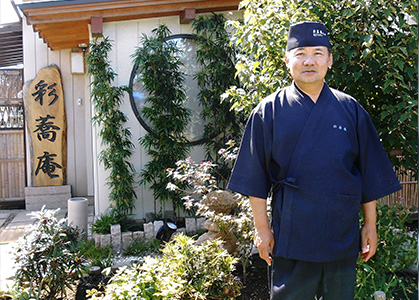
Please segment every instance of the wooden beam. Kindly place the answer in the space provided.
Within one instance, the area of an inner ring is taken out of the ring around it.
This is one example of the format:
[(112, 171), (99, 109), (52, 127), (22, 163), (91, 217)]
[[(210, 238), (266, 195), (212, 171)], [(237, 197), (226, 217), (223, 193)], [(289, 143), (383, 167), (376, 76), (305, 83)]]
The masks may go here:
[(196, 9), (194, 8), (187, 8), (183, 10), (180, 15), (180, 24), (188, 24), (195, 19), (196, 13)]
[(33, 26), (35, 31), (53, 30), (57, 30), (69, 28), (76, 28), (85, 27), (90, 23), (90, 19), (85, 19), (87, 20), (75, 21), (62, 22), (44, 23), (40, 23)]
[(88, 28), (86, 24), (85, 27), (71, 27), (60, 29), (52, 29), (39, 31), (39, 34), (41, 38), (49, 37), (53, 37), (62, 35), (64, 36), (79, 33), (83, 33), (87, 32), (88, 34)]
[(60, 35), (48, 36), (44, 38), (45, 42), (49, 43), (53, 43), (77, 40), (89, 40), (88, 30), (86, 30), (86, 32), (63, 35)]
[(134, 16), (139, 16), (147, 14), (159, 14), (172, 13), (172, 15), (178, 15), (182, 11), (187, 8), (193, 7), (197, 10), (225, 10), (232, 7), (237, 8), (239, 1), (235, 0), (205, 0), (207, 1), (199, 0), (180, 1), (182, 0), (170, 1), (113, 1), (96, 3), (95, 5), (90, 4), (78, 4), (54, 7), (39, 9), (23, 10), (32, 25), (43, 23), (52, 23), (57, 22), (87, 20), (94, 16), (102, 16), (105, 23), (107, 18), (130, 18)]
[(127, 0), (114, 0), (112, 1), (81, 3), (48, 6), (42, 3), (29, 5), (25, 8), (25, 3), (20, 6), (27, 18), (28, 23), (32, 24), (34, 31), (38, 32), (40, 37), (46, 41), (52, 49), (59, 49), (74, 48), (81, 43), (88, 43), (88, 24), (91, 24), (91, 28), (93, 35), (100, 35), (103, 31), (103, 22), (109, 22), (148, 18), (170, 16), (180, 16), (180, 24), (185, 24), (194, 19), (196, 13), (201, 13), (221, 11), (236, 10), (240, 1), (241, 0)]
[(88, 38), (86, 39), (82, 39), (69, 41), (63, 42), (56, 42), (52, 41), (49, 43), (49, 47), (53, 50), (59, 50), (66, 49), (77, 48), (79, 43), (80, 44), (85, 43), (89, 43), (89, 39)]
[(103, 34), (103, 17), (93, 16), (91, 18), (91, 33), (93, 37), (101, 37)]

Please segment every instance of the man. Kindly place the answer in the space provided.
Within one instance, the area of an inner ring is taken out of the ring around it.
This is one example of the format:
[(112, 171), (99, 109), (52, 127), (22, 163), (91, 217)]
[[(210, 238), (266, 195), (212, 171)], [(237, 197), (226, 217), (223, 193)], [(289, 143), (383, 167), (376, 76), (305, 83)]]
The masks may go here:
[[(332, 66), (333, 58), (328, 34), (324, 24), (316, 22), (303, 22), (290, 26), (285, 61), (293, 79), (293, 83), (268, 97), (256, 106), (248, 120), (237, 160), (230, 179), (229, 188), (249, 196), (254, 217), (255, 233), (255, 244), (258, 248), (260, 257), (272, 266), (272, 277), (271, 299), (314, 299), (316, 294), (325, 300), (342, 300), (354, 298), (355, 269), (358, 252), (362, 248), (361, 258), (366, 262), (375, 254), (377, 243), (376, 220), (376, 200), (401, 188), (368, 114), (355, 99), (339, 91), (329, 88), (324, 81), (328, 68)], [(272, 194), (272, 228), (268, 222), (266, 198)], [(358, 215), (360, 205), (363, 212), (365, 221), (360, 233)]]

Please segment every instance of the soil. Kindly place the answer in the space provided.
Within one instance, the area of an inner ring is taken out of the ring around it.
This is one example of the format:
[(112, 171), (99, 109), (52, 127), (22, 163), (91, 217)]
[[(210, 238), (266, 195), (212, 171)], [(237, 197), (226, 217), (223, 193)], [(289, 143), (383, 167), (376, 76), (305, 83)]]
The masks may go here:
[(259, 255), (255, 253), (250, 259), (250, 264), (247, 269), (247, 280), (243, 283), (242, 273), (242, 269), (238, 268), (236, 276), (238, 276), (243, 284), (243, 288), (241, 291), (241, 295), (236, 299), (243, 300), (269, 300), (268, 277), (268, 269), (267, 264), (264, 260), (260, 259)]

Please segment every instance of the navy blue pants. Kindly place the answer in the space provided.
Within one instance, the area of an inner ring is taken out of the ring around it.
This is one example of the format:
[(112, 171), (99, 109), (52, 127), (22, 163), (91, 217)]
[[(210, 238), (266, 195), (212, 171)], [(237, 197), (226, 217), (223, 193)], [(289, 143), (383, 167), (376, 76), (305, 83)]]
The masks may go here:
[(300, 261), (279, 257), (274, 257), (273, 262), (273, 267), (271, 273), (271, 300), (305, 300), (320, 299), (321, 296), (323, 300), (354, 300), (354, 288), (356, 277), (356, 263), (358, 255), (351, 258), (343, 260), (331, 262), (310, 262)]

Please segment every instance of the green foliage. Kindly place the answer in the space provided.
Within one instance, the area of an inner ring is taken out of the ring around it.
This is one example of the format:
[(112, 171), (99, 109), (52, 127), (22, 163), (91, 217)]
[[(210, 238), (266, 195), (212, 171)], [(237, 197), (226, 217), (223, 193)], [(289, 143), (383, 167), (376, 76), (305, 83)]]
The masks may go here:
[(284, 62), (284, 52), (289, 24), (306, 20), (323, 21), (329, 30), (333, 49), (334, 65), (327, 79), (330, 86), (337, 88), (355, 97), (364, 106), (371, 116), (388, 154), (394, 149), (402, 150), (404, 159), (400, 162), (395, 157), (391, 157), (393, 165), (403, 165), (406, 170), (417, 170), (417, 97), (418, 58), (417, 41), (418, 36), (417, 21), (417, 0), (403, 1), (399, 0), (345, 1), (324, 0), (320, 1), (284, 0), (246, 0), (241, 2), (240, 6), (244, 11), (244, 20), (231, 23), (237, 28), (232, 41), (241, 51), (236, 65), (237, 75), (242, 85), (231, 88), (224, 96), (232, 101), (235, 109), (250, 113), (251, 109), (265, 97), (279, 88), (285, 86), (291, 80)]
[[(111, 279), (111, 283), (107, 286), (105, 295), (102, 299), (180, 299), (184, 300), (193, 299), (235, 299), (240, 293), (240, 284), (232, 274), (234, 267), (235, 259), (229, 256), (227, 252), (221, 249), (219, 241), (208, 242), (201, 246), (197, 246), (192, 238), (182, 235), (176, 235), (172, 241), (166, 244), (162, 251), (162, 256), (154, 258), (146, 257), (143, 264), (121, 270)], [(95, 295), (92, 299), (99, 299)]]
[[(417, 148), (418, 124), (417, 107), (418, 91), (417, 87), (418, 73), (418, 29), (417, 25), (418, 7), (418, 0), (354, 1), (323, 1), (311, 7), (314, 14), (322, 18), (330, 32), (333, 48), (335, 62), (328, 80), (330, 85), (342, 90), (358, 99), (371, 116), (384, 146), (388, 153), (394, 149), (403, 151), (403, 159), (401, 163), (406, 170), (417, 170)], [(391, 157), (393, 165), (401, 165), (395, 156)]]
[(309, 18), (309, 12), (304, 5), (305, 1), (272, 0), (247, 0), (240, 3), (240, 8), (244, 10), (244, 20), (232, 21), (231, 24), (235, 28), (235, 32), (232, 38), (232, 42), (238, 48), (239, 52), (236, 65), (237, 73), (241, 86), (234, 86), (222, 97), (227, 98), (228, 96), (233, 103), (233, 108), (238, 111), (243, 111), (248, 115), (255, 105), (267, 96), (290, 82), (290, 77), (287, 71), (284, 59), (287, 39), (287, 34), (289, 25), (295, 22)]
[(142, 46), (137, 48), (133, 57), (139, 71), (145, 89), (149, 95), (145, 100), (146, 105), (141, 112), (153, 125), (154, 132), (148, 133), (140, 139), (140, 144), (144, 147), (151, 159), (141, 172), (140, 184), (150, 184), (155, 200), (162, 202), (172, 199), (176, 207), (178, 198), (165, 188), (168, 182), (166, 174), (166, 169), (174, 166), (176, 161), (186, 156), (188, 152), (188, 147), (184, 136), (184, 132), (190, 116), (190, 112), (184, 106), (186, 95), (183, 89), (184, 77), (180, 70), (181, 64), (179, 50), (173, 42), (167, 39), (171, 32), (164, 24), (152, 31), (152, 37), (142, 36)]
[(124, 232), (131, 231), (135, 231), (138, 226), (135, 221), (132, 217), (125, 214), (121, 214), (120, 210), (112, 209), (107, 209), (104, 213), (99, 216), (92, 224), (92, 232), (100, 234), (110, 234), (111, 225), (117, 225), (117, 224), (121, 225), (121, 231)]
[[(238, 204), (238, 208), (232, 213), (220, 213), (216, 212), (202, 200), (206, 198), (208, 193), (222, 189), (213, 173), (216, 165), (210, 162), (202, 162), (198, 164), (189, 159), (177, 161), (177, 168), (168, 171), (168, 177), (174, 181), (168, 185), (168, 189), (176, 190), (183, 194), (182, 198), (185, 202), (186, 208), (192, 210), (200, 215), (205, 217), (218, 227), (218, 231), (232, 232), (237, 240), (237, 250), (235, 254), (240, 261), (243, 267), (243, 276), (245, 282), (247, 278), (246, 269), (248, 264), (248, 260), (253, 248), (253, 238), (254, 234), (253, 215), (248, 198), (243, 196), (238, 193), (233, 194)], [(224, 161), (226, 165), (231, 166), (234, 162), (237, 156), (238, 148), (233, 141), (229, 141), (228, 148), (219, 150), (219, 155)], [(189, 186), (189, 190), (183, 190), (179, 187), (185, 183)]]
[(112, 246), (110, 245), (106, 247), (96, 247), (94, 240), (83, 240), (79, 247), (79, 250), (86, 262), (85, 266), (90, 267), (97, 266), (103, 269), (111, 267), (112, 263), (112, 254), (113, 256)]
[[(32, 229), (19, 240), (15, 250), (15, 265), (16, 269), (15, 282), (16, 291), (22, 295), (36, 295), (36, 299), (55, 299), (66, 295), (66, 288), (71, 288), (73, 281), (79, 277), (83, 270), (82, 263), (83, 261), (77, 248), (80, 234), (80, 230), (66, 225), (66, 219), (57, 220), (55, 216), (56, 211), (46, 210), (43, 207), (42, 211), (31, 213), (36, 219)], [(27, 285), (27, 289), (22, 287)]]
[(223, 147), (229, 140), (237, 138), (241, 133), (241, 129), (245, 122), (245, 118), (243, 114), (236, 114), (231, 109), (231, 105), (228, 101), (221, 102), (221, 96), (231, 85), (238, 85), (238, 81), (235, 75), (235, 50), (229, 41), (231, 35), (227, 32), (226, 23), (226, 18), (220, 14), (213, 14), (209, 16), (202, 16), (193, 21), (192, 27), (196, 37), (197, 48), (197, 60), (202, 66), (202, 70), (196, 75), (200, 91), (198, 96), (203, 109), (201, 115), (201, 119), (206, 122), (203, 136), (205, 140), (206, 154), (206, 159), (217, 164), (216, 169), (223, 177), (227, 178), (231, 170), (218, 155), (218, 150)]
[(386, 205), (378, 207), (378, 220), (377, 229), (379, 242), (375, 256), (365, 263), (360, 259), (358, 260), (356, 290), (356, 299), (362, 300), (371, 298), (375, 291), (379, 290), (385, 292), (388, 299), (413, 299), (417, 299), (417, 275), (413, 276), (409, 271), (413, 268), (417, 268), (418, 260), (417, 252), (418, 246), (418, 236), (417, 232), (408, 232), (404, 225), (410, 212), (398, 203), (391, 207)]
[(111, 50), (112, 46), (108, 38), (104, 38), (103, 40), (94, 42), (90, 44), (90, 51), (86, 58), (88, 65), (88, 73), (92, 76), (91, 89), (91, 99), (94, 105), (95, 113), (93, 120), (100, 128), (99, 134), (106, 148), (101, 151), (99, 159), (103, 163), (106, 170), (110, 170), (110, 174), (106, 181), (110, 189), (109, 197), (112, 204), (117, 211), (121, 214), (127, 214), (131, 212), (134, 206), (135, 197), (136, 197), (133, 186), (134, 182), (134, 168), (129, 159), (131, 157), (134, 146), (131, 140), (131, 131), (123, 126), (127, 119), (126, 115), (119, 109), (122, 103), (124, 93), (128, 91), (127, 86), (117, 87), (112, 85), (113, 81), (117, 75), (112, 69), (108, 57), (108, 52)]
[(142, 257), (148, 255), (157, 253), (160, 248), (160, 240), (154, 239), (153, 239), (149, 241), (137, 240), (130, 244), (126, 250), (123, 253), (124, 256), (140, 256)]

